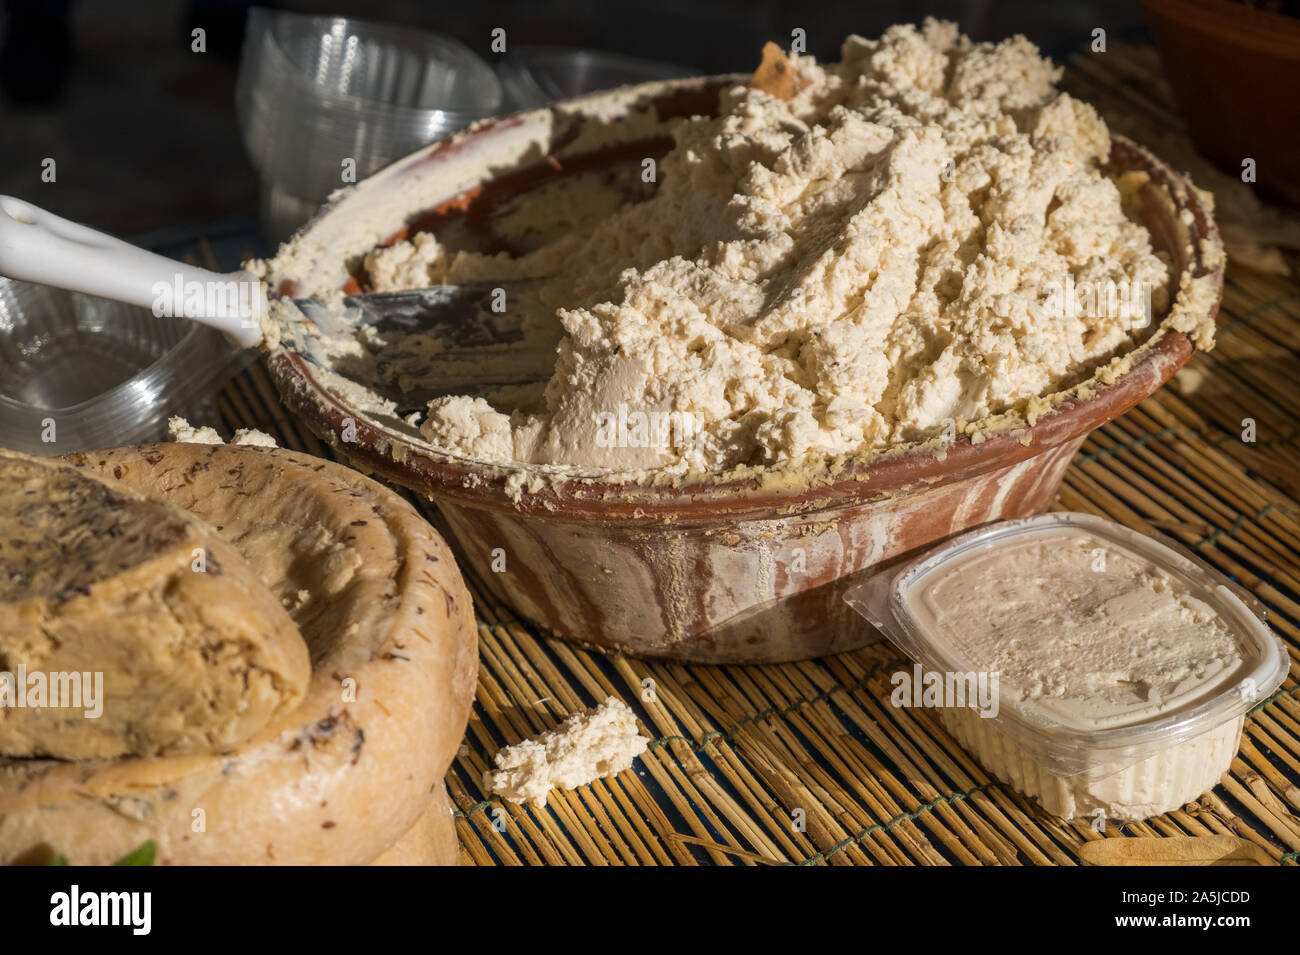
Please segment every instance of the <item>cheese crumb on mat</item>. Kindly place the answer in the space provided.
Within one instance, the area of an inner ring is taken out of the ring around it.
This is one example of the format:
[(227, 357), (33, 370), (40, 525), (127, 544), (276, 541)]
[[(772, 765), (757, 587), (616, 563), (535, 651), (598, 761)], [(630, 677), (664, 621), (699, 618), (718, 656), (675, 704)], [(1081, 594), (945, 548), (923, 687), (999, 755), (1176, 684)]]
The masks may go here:
[(517, 803), (528, 801), (538, 807), (545, 807), (550, 789), (573, 789), (630, 768), (634, 759), (647, 749), (649, 740), (640, 734), (634, 712), (618, 698), (611, 697), (597, 707), (571, 716), (558, 728), (500, 750), (493, 758), (498, 770), (484, 772), (483, 791)]

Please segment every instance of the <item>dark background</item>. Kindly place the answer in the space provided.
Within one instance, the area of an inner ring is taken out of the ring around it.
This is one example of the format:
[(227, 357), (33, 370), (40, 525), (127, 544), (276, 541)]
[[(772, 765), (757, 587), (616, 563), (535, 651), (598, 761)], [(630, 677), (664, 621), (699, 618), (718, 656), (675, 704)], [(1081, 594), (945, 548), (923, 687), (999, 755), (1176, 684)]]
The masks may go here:
[[(257, 216), (257, 181), (240, 142), (232, 101), (246, 3), (235, 0), (4, 0), (0, 26), (0, 192), (25, 198), (65, 216), (126, 236)], [(1140, 9), (1128, 0), (1054, 2), (979, 0), (831, 0), (823, 3), (774, 0), (628, 0), (623, 2), (431, 0), (295, 0), (272, 5), (309, 12), (335, 13), (409, 24), (453, 35), (490, 62), (489, 31), (504, 26), (510, 43), (591, 48), (672, 62), (710, 73), (753, 69), (766, 39), (788, 47), (792, 28), (804, 28), (811, 54), (835, 60), (841, 39), (852, 32), (874, 37), (893, 22), (918, 22), (928, 14), (955, 20), (974, 38), (995, 40), (1021, 31), (1057, 60), (1087, 41), (1092, 28), (1105, 27), (1110, 41), (1145, 39)], [(208, 52), (191, 53), (190, 29), (206, 28)], [(57, 182), (41, 183), (41, 163), (47, 156), (57, 160)]]

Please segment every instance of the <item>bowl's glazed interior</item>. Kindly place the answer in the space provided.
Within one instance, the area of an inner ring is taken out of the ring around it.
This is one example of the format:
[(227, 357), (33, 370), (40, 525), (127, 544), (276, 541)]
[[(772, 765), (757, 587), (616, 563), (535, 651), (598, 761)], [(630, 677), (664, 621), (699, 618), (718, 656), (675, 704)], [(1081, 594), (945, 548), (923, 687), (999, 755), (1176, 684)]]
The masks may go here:
[[(1155, 391), (1195, 350), (1187, 335), (1155, 322), (1121, 374), (1075, 387), (1031, 422), (1011, 416), (972, 436), (826, 460), (813, 468), (752, 470), (663, 483), (609, 481), (605, 475), (534, 466), (501, 466), (460, 458), (430, 446), (400, 419), (368, 412), (333, 389), (302, 339), (286, 341), (269, 356), (269, 369), (287, 403), (313, 430), (355, 464), (430, 497), (439, 505), (458, 541), (463, 557), (489, 588), (524, 617), (566, 637), (610, 650), (702, 661), (770, 661), (803, 658), (853, 648), (876, 638), (840, 599), (857, 576), (933, 541), (988, 521), (1038, 513), (1050, 506), (1070, 458), (1089, 432)], [(360, 264), (366, 250), (418, 231), (433, 231), (467, 249), (522, 252), (495, 228), (499, 212), (561, 176), (609, 177), (671, 147), (672, 138), (645, 121), (712, 112), (724, 79), (662, 83), (582, 100), (573, 112), (540, 110), (496, 120), (403, 160), (320, 214), (299, 236), (304, 246), (324, 253), (270, 277), (280, 294), (302, 295), (326, 288), (365, 289), (368, 278)], [(1110, 160), (1115, 174), (1139, 169), (1150, 177), (1141, 194), (1141, 217), (1172, 262), (1173, 275), (1198, 277), (1221, 288), (1222, 261), (1210, 212), (1174, 172), (1143, 150), (1117, 137)], [(449, 173), (423, 190), (429, 201), (396, 215), (401, 191), (442, 165)], [(455, 167), (473, 154), (492, 165), (492, 175), (476, 180)], [(627, 136), (610, 135), (610, 112), (626, 114)], [(520, 143), (531, 124), (532, 146)]]

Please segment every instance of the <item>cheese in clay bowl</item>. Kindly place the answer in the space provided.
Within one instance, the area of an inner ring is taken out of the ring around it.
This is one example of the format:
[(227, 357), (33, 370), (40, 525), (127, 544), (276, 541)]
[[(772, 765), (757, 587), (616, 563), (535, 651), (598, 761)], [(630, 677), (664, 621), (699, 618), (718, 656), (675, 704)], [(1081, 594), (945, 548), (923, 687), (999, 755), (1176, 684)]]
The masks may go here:
[[(218, 529), (287, 608), (310, 650), (312, 674), (303, 703), (250, 738), (222, 751), (176, 757), (142, 757), (69, 763), (35, 759), (0, 761), (0, 863), (58, 851), (75, 864), (109, 864), (149, 838), (157, 843), (159, 864), (364, 864), (376, 859), (415, 827), (430, 805), (463, 735), (475, 682), (478, 652), (471, 602), (448, 547), (421, 516), (392, 492), (343, 466), (292, 452), (257, 448), (175, 444), (79, 453), (66, 459), (88, 472), (189, 511)], [(193, 831), (201, 809), (204, 832)]]
[[(577, 642), (616, 652), (707, 662), (770, 662), (839, 653), (874, 639), (841, 600), (855, 575), (974, 525), (1046, 511), (1075, 452), (1090, 432), (1151, 394), (1212, 339), (1225, 263), (1209, 197), (1139, 145), (1107, 133), (1089, 106), (1048, 91), (1043, 102), (1018, 101), (1055, 73), (1021, 37), (985, 50), (955, 71), (964, 91), (942, 90), (951, 111), (890, 50), (904, 47), (939, 78), (938, 58), (965, 49), (942, 25), (926, 24), (928, 53), (913, 32), (892, 30), (880, 42), (849, 38), (836, 96), (882, 86), (887, 103), (865, 104), (867, 123), (815, 105), (830, 81), (787, 84), (801, 116), (745, 88), (748, 77), (716, 77), (632, 86), (478, 124), (338, 193), (270, 262), (253, 264), (277, 296), (335, 298), (422, 266), (483, 278), (540, 263), (571, 234), (598, 236), (582, 254), (629, 248), (629, 267), (609, 293), (600, 275), (558, 305), (565, 331), (541, 413), (454, 396), (420, 411), (363, 374), (366, 357), (319, 326), (277, 318), (268, 326), (268, 365), (283, 399), (313, 430), (359, 468), (383, 475), (434, 499), (484, 583), (521, 616)], [(1103, 213), (1076, 198), (1104, 195), (1107, 225), (1141, 247), (1133, 271), (1166, 274), (1149, 321), (1077, 335), (1078, 362), (1048, 357), (1059, 328), (1025, 303), (1050, 275), (1110, 274), (1123, 265), (1108, 246), (1088, 252)], [(606, 468), (577, 428), (598, 412), (614, 414), (625, 389), (702, 409), (705, 440), (663, 464), (636, 446)], [(841, 229), (833, 176), (823, 217), (783, 205), (779, 213), (811, 224), (785, 231), (762, 203), (771, 196), (814, 195), (827, 179), (800, 185), (790, 173), (822, 161), (836, 144), (886, 158), (866, 167), (880, 191), (845, 203), (863, 215)], [(887, 347), (853, 329), (867, 301), (915, 346), (908, 361), (921, 370), (879, 400), (855, 392)], [(847, 316), (811, 332), (784, 303), (792, 283)], [(1002, 404), (960, 394), (970, 380), (1011, 386), (998, 374), (1011, 367), (1036, 384)], [(1035, 272), (1031, 261), (1049, 244), (1045, 223), (1062, 206), (1068, 223), (1050, 237), (1061, 264)], [(654, 229), (622, 239), (599, 231), (606, 220), (635, 225), (639, 207)], [(944, 191), (943, 150), (954, 150), (962, 200)], [(950, 337), (963, 343), (962, 359), (927, 363), (926, 340), (939, 352)], [(982, 156), (1003, 155), (1001, 186), (982, 186)], [(940, 293), (949, 325), (925, 326), (931, 293)], [(662, 179), (652, 188), (635, 185), (646, 159), (658, 159)], [(906, 251), (936, 248), (953, 261), (932, 269)], [(934, 231), (900, 237), (890, 230), (933, 215)], [(619, 358), (627, 344), (663, 371)], [(698, 203), (680, 189), (695, 176), (701, 185)], [(958, 279), (981, 311), (965, 312)], [(998, 285), (1024, 266), (1024, 286)], [(687, 247), (697, 226), (704, 248)], [(585, 206), (596, 222), (575, 221)]]
[[(228, 749), (300, 704), (311, 674), (307, 650), (293, 621), (237, 550), (210, 526), (188, 511), (105, 482), (64, 463), (0, 451), (0, 669), (11, 676), (15, 697), (0, 707), (0, 754), (11, 757), (46, 756), (72, 760), (124, 756), (177, 755)], [(37, 678), (45, 696), (29, 702)]]

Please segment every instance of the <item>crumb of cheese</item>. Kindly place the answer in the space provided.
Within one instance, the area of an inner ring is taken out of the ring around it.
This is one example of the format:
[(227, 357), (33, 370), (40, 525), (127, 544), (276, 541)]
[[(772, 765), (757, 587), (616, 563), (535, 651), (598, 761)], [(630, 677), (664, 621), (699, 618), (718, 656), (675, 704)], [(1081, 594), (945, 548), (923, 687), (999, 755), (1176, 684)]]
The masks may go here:
[(573, 789), (629, 768), (635, 758), (646, 750), (649, 740), (640, 734), (633, 711), (617, 698), (611, 697), (597, 707), (571, 716), (558, 728), (500, 750), (494, 757), (497, 770), (484, 772), (483, 789), (512, 802), (529, 802), (538, 807), (545, 807), (549, 791), (554, 788)]
[(210, 427), (204, 426), (196, 428), (189, 423), (184, 417), (173, 416), (168, 419), (168, 431), (170, 439), (175, 442), (186, 443), (215, 444), (223, 444), (224, 441), (216, 430)]
[(257, 429), (242, 428), (237, 430), (231, 442), (232, 445), (277, 448), (278, 444), (273, 437)]
[[(168, 433), (172, 441), (181, 443), (224, 444), (224, 441), (216, 430), (208, 426), (194, 427), (184, 417), (173, 416), (168, 419)], [(231, 444), (237, 446), (249, 446), (277, 448), (278, 444), (273, 437), (257, 429), (241, 428), (236, 431)]]

